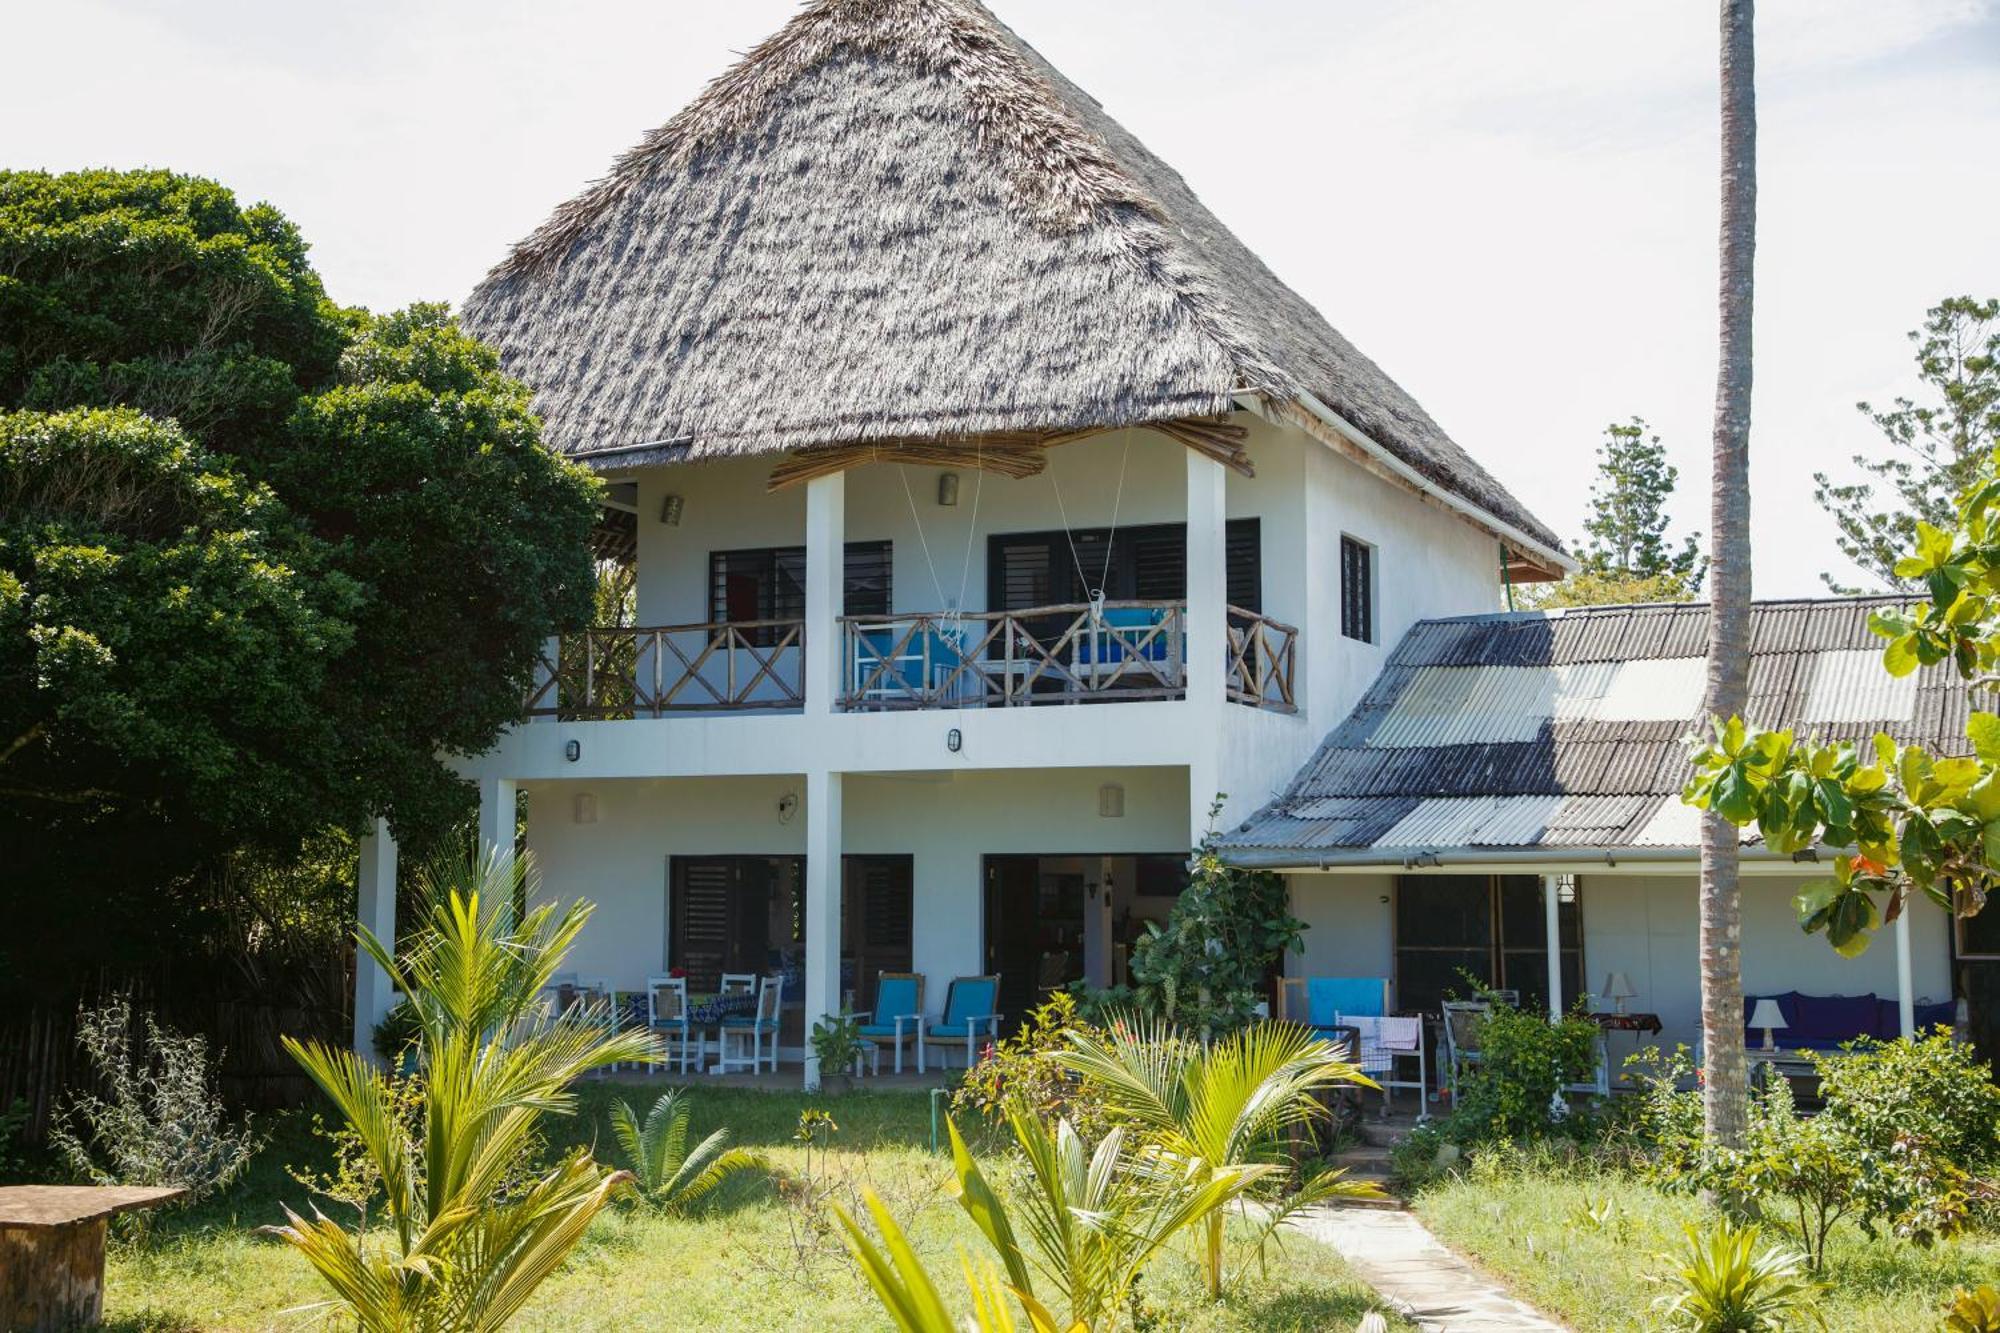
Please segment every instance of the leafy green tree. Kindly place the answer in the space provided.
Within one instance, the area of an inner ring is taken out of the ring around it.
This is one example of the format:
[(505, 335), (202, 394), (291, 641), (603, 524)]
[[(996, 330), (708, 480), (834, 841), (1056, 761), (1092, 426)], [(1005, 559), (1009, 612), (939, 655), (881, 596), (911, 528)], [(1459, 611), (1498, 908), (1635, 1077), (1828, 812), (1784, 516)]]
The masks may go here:
[(1580, 553), (1580, 571), (1561, 582), (1526, 592), (1523, 600), (1531, 607), (1555, 607), (1653, 601), (1689, 601), (1699, 592), (1708, 565), (1700, 552), (1700, 534), (1687, 535), (1676, 548), (1666, 537), (1670, 523), (1666, 508), (1678, 482), (1678, 470), (1667, 461), (1663, 444), (1641, 418), (1634, 417), (1628, 424), (1609, 423), (1598, 449), (1597, 479), (1592, 488), (1592, 514), (1584, 525), (1588, 540)]
[[(1874, 480), (1837, 483), (1825, 472), (1814, 473), (1816, 502), (1836, 521), (1839, 549), (1871, 581), (1889, 590), (1916, 591), (1919, 585), (1894, 569), (1901, 554), (1915, 544), (1918, 522), (1945, 529), (1953, 520), (1956, 498), (1975, 480), (1983, 463), (2000, 445), (2000, 299), (1947, 298), (1927, 311), (1924, 326), (1910, 332), (1919, 377), (1928, 392), (1924, 402), (1899, 397), (1887, 411), (1862, 401), (1856, 407), (1878, 427), (1891, 449), (1887, 457), (1852, 456), (1853, 465)], [(1857, 592), (1824, 573), (1821, 578), (1837, 593)]]
[[(0, 412), (7, 412), (5, 484), (24, 497), (0, 510), (0, 842), (21, 852), (9, 867), (10, 921), (0, 971), (62, 972), (82, 939), (100, 956), (112, 903), (250, 847), (282, 852), (330, 825), (350, 829), (383, 812), (410, 841), (449, 827), (470, 798), (438, 756), (480, 750), (516, 715), (543, 639), (589, 618), (595, 580), (586, 537), (597, 512), (594, 479), (540, 446), (526, 391), (435, 305), (378, 317), (329, 303), (296, 229), (269, 205), (243, 206), (218, 183), (160, 171), (0, 174)], [(138, 951), (169, 947), (171, 904), (154, 903)]]

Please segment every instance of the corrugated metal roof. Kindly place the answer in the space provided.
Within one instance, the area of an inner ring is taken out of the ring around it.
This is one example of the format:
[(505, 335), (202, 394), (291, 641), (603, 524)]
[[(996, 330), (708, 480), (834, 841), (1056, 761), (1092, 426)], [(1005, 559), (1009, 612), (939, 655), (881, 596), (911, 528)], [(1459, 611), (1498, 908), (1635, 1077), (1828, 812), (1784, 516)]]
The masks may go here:
[[(1457, 618), (1419, 623), (1409, 631), (1361, 702), (1330, 734), (1279, 799), (1221, 842), (1223, 846), (1309, 852), (1377, 847), (1411, 850), (1603, 846), (1695, 847), (1700, 823), (1677, 797), (1688, 774), (1687, 738), (1697, 730), (1705, 671), (1706, 606), (1634, 606)], [(1762, 724), (1860, 744), (1880, 728), (1944, 753), (1965, 752), (1966, 691), (1947, 663), (1894, 679), (1881, 666), (1882, 641), (1867, 628), (1868, 615), (1890, 599), (1825, 599), (1761, 604), (1752, 609), (1749, 717)]]

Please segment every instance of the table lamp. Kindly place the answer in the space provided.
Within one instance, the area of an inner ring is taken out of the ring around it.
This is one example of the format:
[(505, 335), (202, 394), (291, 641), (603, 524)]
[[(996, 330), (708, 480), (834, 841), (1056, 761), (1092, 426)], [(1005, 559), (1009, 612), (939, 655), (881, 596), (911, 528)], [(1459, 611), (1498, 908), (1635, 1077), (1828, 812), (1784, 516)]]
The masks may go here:
[(1603, 994), (1614, 1002), (1615, 1012), (1621, 1015), (1626, 1014), (1626, 1002), (1637, 994), (1626, 974), (1621, 971), (1614, 971), (1607, 976)]
[(1764, 1033), (1763, 1051), (1769, 1052), (1775, 1049), (1773, 1031), (1788, 1028), (1776, 999), (1766, 997), (1758, 1000), (1751, 1016), (1749, 1026), (1754, 1029), (1762, 1029)]

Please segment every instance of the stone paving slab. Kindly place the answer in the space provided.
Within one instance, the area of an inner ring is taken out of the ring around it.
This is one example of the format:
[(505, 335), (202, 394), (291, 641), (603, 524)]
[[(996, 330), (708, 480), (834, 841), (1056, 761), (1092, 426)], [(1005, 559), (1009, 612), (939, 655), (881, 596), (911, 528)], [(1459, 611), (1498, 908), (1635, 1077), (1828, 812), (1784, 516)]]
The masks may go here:
[(1399, 1210), (1322, 1207), (1305, 1211), (1296, 1220), (1299, 1230), (1339, 1251), (1360, 1277), (1417, 1322), (1426, 1333), (1564, 1333), (1563, 1327), (1507, 1294), (1488, 1277), (1441, 1244), (1411, 1212)]

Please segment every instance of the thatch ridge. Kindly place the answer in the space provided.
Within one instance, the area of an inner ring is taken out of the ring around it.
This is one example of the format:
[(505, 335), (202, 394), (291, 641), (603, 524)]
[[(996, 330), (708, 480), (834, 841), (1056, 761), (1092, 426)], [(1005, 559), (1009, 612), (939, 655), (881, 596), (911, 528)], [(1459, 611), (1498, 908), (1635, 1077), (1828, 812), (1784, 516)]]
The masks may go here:
[(1422, 474), (1557, 550), (1561, 543), (1447, 437), (1416, 403), (1274, 275), (1196, 199), (1183, 180), (974, 0), (815, 0), (514, 249), (465, 303), (467, 327), (499, 345), (508, 368), (534, 386), (553, 441), (569, 452), (658, 462), (880, 442), (1140, 425), (1229, 413), (1239, 392), (1287, 403), (1309, 390)]

